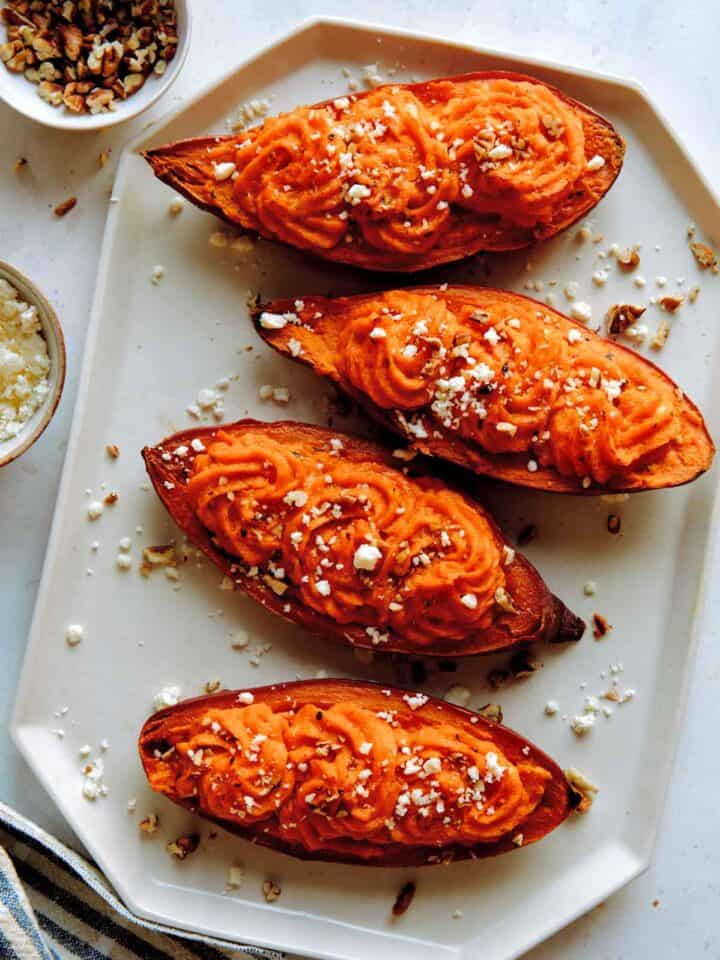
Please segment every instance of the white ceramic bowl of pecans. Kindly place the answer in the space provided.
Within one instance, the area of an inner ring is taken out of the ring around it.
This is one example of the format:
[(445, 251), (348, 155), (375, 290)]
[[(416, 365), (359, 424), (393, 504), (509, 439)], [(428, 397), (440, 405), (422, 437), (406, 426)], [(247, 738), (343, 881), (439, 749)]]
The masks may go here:
[(50, 127), (72, 130), (97, 130), (128, 120), (150, 107), (174, 83), (186, 59), (190, 44), (191, 20), (189, 0), (5, 0), (0, 2), (0, 99), (24, 115)]
[(51, 305), (37, 287), (17, 269), (0, 260), (0, 467), (7, 465), (21, 455), (40, 437), (52, 418), (61, 397), (65, 378), (66, 362), (64, 339), (60, 323)]

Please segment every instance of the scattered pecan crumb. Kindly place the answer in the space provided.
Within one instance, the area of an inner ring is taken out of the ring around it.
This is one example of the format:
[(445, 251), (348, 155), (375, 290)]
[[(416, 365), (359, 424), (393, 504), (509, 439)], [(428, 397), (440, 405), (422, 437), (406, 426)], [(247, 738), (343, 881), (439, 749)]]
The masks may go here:
[(603, 638), (612, 628), (607, 619), (599, 613), (593, 613), (592, 620), (593, 636), (597, 639)]
[(159, 818), (155, 813), (151, 813), (138, 823), (140, 832), (146, 835), (152, 835), (158, 830)]
[(658, 302), (661, 308), (667, 312), (675, 313), (684, 302), (684, 297), (679, 295), (670, 295), (660, 298)]
[(698, 242), (690, 243), (690, 249), (696, 261), (701, 269), (714, 268), (717, 264), (717, 257), (714, 251), (708, 245)]
[(607, 520), (607, 529), (610, 534), (616, 535), (620, 533), (621, 529), (621, 517), (617, 514), (609, 514)]
[(619, 266), (626, 271), (630, 271), (636, 268), (640, 262), (640, 257), (636, 248), (625, 248), (618, 251), (616, 255), (616, 259)]
[(476, 712), (484, 718), (491, 721), (499, 723), (503, 723), (503, 712), (500, 704), (488, 703), (478, 709)]
[(120, 450), (118, 445), (114, 444), (107, 444), (106, 449), (107, 455), (112, 459), (118, 459), (120, 454)]
[(631, 326), (645, 313), (646, 307), (640, 305), (628, 304), (615, 304), (610, 307), (605, 315), (606, 328), (609, 336), (616, 336), (621, 335)]
[(691, 304), (695, 303), (699, 295), (700, 291), (700, 287), (696, 285), (689, 290), (688, 295), (688, 300)]
[(177, 566), (177, 556), (175, 547), (173, 543), (166, 545), (145, 547), (143, 550), (143, 561), (140, 567), (140, 574), (148, 578), (154, 568), (172, 568)]
[(509, 671), (497, 668), (488, 672), (487, 677), (487, 682), (492, 689), (498, 689), (506, 683), (510, 677)]
[(204, 689), (207, 694), (211, 694), (217, 692), (220, 688), (222, 682), (218, 679), (210, 681), (207, 681), (204, 686)]
[(653, 908), (657, 908), (658, 907), (660, 903), (659, 899), (654, 899), (652, 902), (652, 906)]
[(112, 506), (117, 503), (119, 498), (119, 494), (115, 491), (111, 491), (105, 496), (103, 501), (106, 506)]
[(168, 842), (166, 846), (167, 853), (181, 861), (197, 850), (200, 840), (200, 835), (197, 833), (179, 836), (176, 840)]
[(667, 319), (663, 318), (658, 325), (655, 333), (651, 342), (652, 349), (658, 350), (662, 349), (665, 345), (669, 336), (670, 330), (670, 325)]
[(61, 218), (67, 215), (77, 204), (77, 197), (71, 196), (59, 204), (54, 209), (54, 213), (56, 217)]
[(403, 915), (409, 907), (414, 897), (416, 890), (415, 882), (407, 881), (400, 890), (396, 898), (392, 908), (392, 915), (397, 917)]
[(28, 166), (28, 162), (27, 158), (23, 157), (18, 157), (15, 161), (13, 166), (13, 170), (16, 174), (20, 172), (24, 167)]
[(576, 801), (575, 812), (580, 814), (584, 814), (589, 810), (593, 803), (599, 790), (599, 788), (585, 777), (580, 771), (573, 767), (564, 770), (564, 773), (568, 783), (575, 797)]
[(611, 687), (606, 691), (602, 694), (602, 698), (611, 702), (619, 703), (620, 697), (615, 688)]
[(268, 879), (263, 882), (262, 889), (265, 900), (269, 903), (273, 902), (279, 898), (282, 892), (279, 883), (273, 880)]
[(101, 169), (105, 167), (109, 160), (111, 150), (101, 152), (98, 156), (98, 165)]
[(537, 528), (534, 524), (528, 524), (520, 530), (516, 538), (518, 546), (525, 546), (535, 539), (538, 533)]

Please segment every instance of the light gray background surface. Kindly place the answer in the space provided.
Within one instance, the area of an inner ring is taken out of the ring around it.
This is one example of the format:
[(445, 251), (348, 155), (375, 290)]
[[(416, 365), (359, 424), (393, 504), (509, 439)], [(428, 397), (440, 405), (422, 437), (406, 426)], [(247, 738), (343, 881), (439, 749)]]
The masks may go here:
[[(720, 192), (720, 73), (718, 66), (720, 30), (715, 3), (703, 0), (682, 4), (665, 0), (547, 0), (473, 4), (458, 0), (420, 3), (415, 0), (367, 0), (361, 5), (346, 5), (333, 0), (194, 0), (194, 39), (188, 63), (176, 85), (149, 114), (107, 133), (68, 134), (39, 127), (0, 104), (0, 257), (29, 274), (44, 290), (60, 314), (68, 346), (68, 377), (61, 407), (44, 437), (18, 462), (0, 470), (0, 610), (3, 638), (0, 678), (0, 798), (70, 841), (67, 828), (12, 747), (6, 732), (36, 594), (69, 430), (114, 165), (123, 145), (151, 118), (173, 107), (177, 98), (192, 92), (307, 16), (323, 14), (354, 17), (465, 39), (480, 45), (636, 78), (647, 88), (716, 190)], [(569, 960), (582, 954), (586, 960), (616, 960), (639, 957), (670, 958), (720, 957), (720, 832), (716, 805), (720, 786), (720, 756), (716, 732), (720, 727), (720, 629), (714, 625), (701, 641), (688, 710), (655, 859), (647, 874), (529, 955), (534, 960)], [(710, 572), (711, 623), (720, 625), (720, 551), (716, 551)], [(51, 208), (71, 194), (78, 195), (78, 207), (62, 221), (53, 217)], [(12, 164), (18, 156), (28, 157), (30, 167), (15, 175)], [(111, 149), (111, 160), (103, 170), (98, 168), (98, 153)]]

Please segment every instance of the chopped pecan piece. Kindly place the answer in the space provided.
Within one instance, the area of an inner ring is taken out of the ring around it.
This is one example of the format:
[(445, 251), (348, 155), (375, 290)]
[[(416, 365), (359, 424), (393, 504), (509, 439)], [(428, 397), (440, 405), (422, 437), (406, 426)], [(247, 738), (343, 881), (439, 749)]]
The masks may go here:
[(714, 268), (717, 264), (717, 257), (714, 251), (707, 245), (699, 242), (695, 242), (690, 244), (691, 251), (698, 265), (703, 269)]
[(54, 213), (56, 217), (61, 218), (71, 211), (77, 204), (77, 199), (74, 195), (59, 204), (54, 209)]
[(638, 305), (628, 304), (615, 304), (610, 307), (606, 313), (605, 318), (607, 333), (610, 336), (616, 336), (621, 335), (641, 317), (646, 312), (646, 307)]
[(603, 638), (612, 628), (607, 619), (602, 615), (598, 613), (593, 613), (592, 620), (593, 636), (597, 639)]
[(416, 890), (415, 882), (407, 881), (399, 891), (392, 908), (392, 915), (396, 917), (403, 915), (409, 907), (414, 897)]
[(576, 797), (576, 803), (575, 812), (581, 814), (586, 813), (592, 805), (599, 790), (599, 788), (585, 777), (580, 771), (573, 767), (564, 770), (568, 784)]
[(198, 848), (200, 840), (200, 835), (196, 833), (178, 837), (175, 841), (170, 841), (166, 846), (167, 852), (172, 856), (181, 861), (185, 859)]

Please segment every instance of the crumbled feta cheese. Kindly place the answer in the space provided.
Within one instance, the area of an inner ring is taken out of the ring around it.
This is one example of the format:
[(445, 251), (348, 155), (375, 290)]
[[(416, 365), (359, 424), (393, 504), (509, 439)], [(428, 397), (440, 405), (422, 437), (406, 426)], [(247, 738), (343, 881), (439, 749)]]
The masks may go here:
[(564, 288), (564, 292), (565, 296), (568, 300), (574, 300), (577, 296), (579, 289), (579, 285), (576, 281), (571, 281), (566, 284)]
[(238, 694), (237, 698), (237, 702), (247, 705), (253, 704), (254, 700), (254, 696), (250, 691), (245, 691)]
[(607, 281), (609, 276), (609, 272), (603, 269), (599, 269), (592, 274), (592, 280), (595, 285), (600, 286), (604, 286)]
[(597, 153), (588, 161), (586, 165), (586, 169), (593, 172), (598, 170), (605, 166), (605, 159)]
[(595, 725), (595, 716), (591, 713), (584, 713), (573, 716), (570, 722), (571, 729), (579, 737), (583, 736), (589, 732)]
[(567, 337), (568, 343), (573, 344), (578, 342), (582, 340), (583, 336), (581, 332), (575, 328), (568, 329)]
[(416, 710), (423, 706), (427, 703), (429, 698), (425, 695), (421, 693), (415, 694), (407, 694), (403, 695), (403, 700), (409, 705), (412, 710)]
[(359, 752), (363, 755), (367, 756), (372, 752), (373, 746), (373, 742), (362, 742), (359, 747)]
[(358, 205), (362, 200), (371, 196), (371, 191), (365, 184), (355, 183), (348, 188), (346, 195), (352, 205)]
[(281, 314), (275, 314), (267, 311), (263, 311), (260, 316), (259, 321), (260, 325), (263, 329), (274, 330), (278, 330), (282, 329), (287, 325), (288, 321), (287, 315)]
[(290, 338), (288, 341), (288, 348), (290, 352), (293, 357), (299, 357), (302, 353), (302, 345), (298, 339), (294, 338)]
[(380, 327), (375, 327), (370, 331), (369, 338), (375, 340), (382, 339), (386, 338), (387, 334), (384, 328)]
[(353, 563), (355, 569), (366, 571), (373, 571), (382, 559), (382, 552), (376, 547), (368, 543), (359, 545), (354, 554)]
[(88, 505), (87, 512), (88, 518), (92, 521), (97, 520), (102, 514), (104, 510), (104, 507), (101, 501), (93, 501)]
[(302, 490), (290, 490), (283, 498), (285, 503), (291, 506), (298, 507), (303, 507), (307, 502), (308, 496), (306, 492)]
[(592, 318), (592, 308), (586, 301), (574, 301), (570, 309), (570, 316), (574, 319), (581, 321), (583, 323), (589, 323)]
[(331, 594), (331, 586), (328, 580), (323, 579), (316, 581), (315, 585), (318, 593), (322, 596), (327, 597)]
[(176, 705), (179, 701), (182, 691), (181, 687), (176, 685), (169, 685), (162, 688), (155, 696), (153, 700), (154, 710), (159, 710)]
[(190, 445), (193, 451), (197, 453), (201, 453), (206, 451), (206, 448), (204, 444), (199, 438), (196, 437), (191, 440)]
[(244, 874), (244, 869), (238, 865), (231, 865), (228, 869), (226, 884), (227, 889), (236, 889), (240, 888), (243, 882)]
[(229, 179), (236, 170), (236, 164), (232, 162), (221, 162), (219, 163), (213, 163), (213, 173), (215, 180), (220, 182)]
[(477, 609), (478, 604), (478, 600), (476, 595), (471, 593), (466, 593), (461, 596), (460, 601), (465, 607), (472, 610)]
[(67, 645), (71, 647), (77, 646), (84, 638), (84, 627), (80, 624), (69, 624), (66, 629), (65, 638)]

